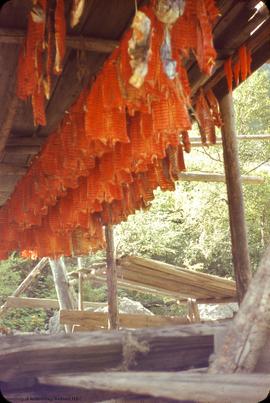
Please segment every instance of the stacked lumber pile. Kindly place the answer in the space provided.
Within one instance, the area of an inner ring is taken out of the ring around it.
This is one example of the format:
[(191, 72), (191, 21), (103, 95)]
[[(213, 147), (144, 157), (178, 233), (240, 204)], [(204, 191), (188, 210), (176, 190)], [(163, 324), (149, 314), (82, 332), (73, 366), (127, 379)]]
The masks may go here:
[[(198, 272), (188, 269), (145, 258), (133, 256), (127, 256), (117, 260), (117, 270), (118, 284), (119, 288), (133, 289), (142, 292), (174, 297), (181, 301), (187, 301), (189, 298), (196, 299), (198, 303), (213, 303), (236, 302), (236, 287), (234, 281), (216, 276)], [(103, 282), (106, 281), (106, 266), (93, 268), (83, 270), (84, 274), (97, 281)], [(77, 272), (72, 272), (71, 276), (78, 276)]]

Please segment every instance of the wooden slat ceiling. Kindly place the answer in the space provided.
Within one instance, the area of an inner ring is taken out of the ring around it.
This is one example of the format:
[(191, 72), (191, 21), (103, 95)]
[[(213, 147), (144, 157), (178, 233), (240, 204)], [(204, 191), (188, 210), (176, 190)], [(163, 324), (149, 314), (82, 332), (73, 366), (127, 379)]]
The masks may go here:
[[(0, 205), (3, 205), (14, 189), (16, 183), (46, 138), (57, 126), (63, 117), (65, 112), (79, 94), (82, 88), (101, 68), (109, 52), (90, 51), (80, 52), (69, 46), (66, 54), (62, 76), (55, 78), (52, 95), (47, 105), (46, 111), (48, 123), (46, 127), (34, 127), (30, 103), (14, 100), (18, 55), (22, 36), (26, 29), (30, 0), (11, 0), (1, 8), (0, 17), (0, 98), (2, 107), (0, 109), (0, 145), (8, 137), (5, 147), (0, 154)], [(194, 97), (199, 87), (213, 88), (219, 98), (227, 92), (227, 86), (223, 70), (223, 62), (229, 56), (234, 54), (242, 44), (247, 43), (253, 54), (252, 69), (254, 71), (270, 59), (270, 21), (268, 9), (263, 3), (261, 8), (256, 13), (256, 7), (260, 0), (219, 0), (218, 4), (221, 14), (214, 28), (214, 41), (218, 56), (213, 75), (209, 78), (201, 73), (195, 60), (191, 58), (187, 64), (188, 72)], [(73, 30), (69, 29), (68, 34), (71, 42), (75, 36), (91, 37), (111, 41), (118, 41), (125, 30), (129, 25), (134, 14), (134, 0), (89, 0), (80, 24)], [(8, 32), (21, 35), (21, 39), (5, 41)], [(71, 0), (66, 0), (67, 14), (71, 6)], [(14, 169), (9, 170), (10, 165), (14, 165)], [(108, 42), (109, 47), (115, 42)], [(139, 6), (144, 1), (138, 1)]]

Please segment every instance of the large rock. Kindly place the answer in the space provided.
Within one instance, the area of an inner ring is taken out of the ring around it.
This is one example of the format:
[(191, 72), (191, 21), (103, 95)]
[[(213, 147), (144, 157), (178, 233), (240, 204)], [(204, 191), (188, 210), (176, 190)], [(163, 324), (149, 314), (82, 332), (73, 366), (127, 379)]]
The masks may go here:
[[(154, 315), (151, 311), (144, 307), (140, 302), (136, 301), (134, 301), (126, 297), (124, 297), (118, 299), (118, 305), (119, 313), (136, 314)], [(108, 307), (106, 306), (95, 309), (95, 312), (108, 312)]]
[(200, 313), (201, 320), (205, 321), (212, 320), (230, 319), (233, 318), (235, 314), (238, 310), (238, 304), (236, 303), (225, 303), (223, 304), (198, 304), (199, 313)]

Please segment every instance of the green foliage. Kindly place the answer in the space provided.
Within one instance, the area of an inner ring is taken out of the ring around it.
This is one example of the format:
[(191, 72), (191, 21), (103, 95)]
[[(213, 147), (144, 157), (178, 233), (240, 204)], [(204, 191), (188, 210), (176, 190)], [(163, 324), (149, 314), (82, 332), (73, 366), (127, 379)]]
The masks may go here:
[[(4, 303), (7, 297), (12, 295), (15, 290), (26, 277), (36, 264), (36, 262), (30, 260), (22, 259), (13, 254), (8, 260), (0, 262), (0, 276), (1, 280), (0, 285), (0, 304)], [(42, 330), (52, 314), (51, 310), (47, 312), (41, 309), (14, 309), (7, 311), (4, 316), (0, 318), (0, 325), (6, 326), (12, 329), (24, 331), (33, 331), (36, 329)], [(45, 298), (56, 298), (56, 296), (52, 277), (50, 273), (49, 267), (46, 267), (38, 277), (33, 282), (22, 296)]]

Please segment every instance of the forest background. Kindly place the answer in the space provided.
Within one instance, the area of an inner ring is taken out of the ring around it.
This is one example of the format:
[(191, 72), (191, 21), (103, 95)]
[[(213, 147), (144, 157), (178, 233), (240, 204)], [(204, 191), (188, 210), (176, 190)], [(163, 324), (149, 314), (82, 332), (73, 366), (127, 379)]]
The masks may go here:
[[(133, 254), (148, 257), (183, 267), (233, 279), (226, 187), (224, 183), (202, 183), (179, 181), (174, 192), (166, 192), (156, 191), (156, 197), (148, 211), (138, 212), (115, 229), (115, 234), (118, 256)], [(244, 185), (244, 196), (247, 227), (252, 270), (255, 271), (262, 252), (270, 240), (270, 140), (253, 141), (239, 141), (239, 150), (241, 173), (265, 177), (265, 183), (258, 185)], [(235, 90), (233, 95), (235, 108), (237, 133), (241, 135), (270, 134), (270, 65), (266, 64)], [(37, 263), (22, 259), (14, 252), (8, 260), (0, 262), (0, 306), (6, 300)], [(53, 310), (29, 309), (13, 309), (0, 319), (0, 325), (22, 331), (41, 331), (48, 327), (49, 318), (53, 315)], [(222, 146), (208, 147), (193, 148), (190, 154), (185, 155), (187, 171), (202, 171), (224, 173)], [(125, 296), (140, 302), (154, 313), (165, 314), (179, 314), (184, 310), (173, 300), (119, 289), (119, 297)], [(23, 295), (30, 297), (47, 298), (57, 298), (49, 265)], [(85, 301), (106, 302), (106, 286), (94, 286), (85, 281), (84, 289)], [(88, 267), (93, 262), (104, 258), (103, 252), (82, 259), (82, 265)], [(77, 264), (77, 259), (66, 259), (67, 270), (74, 270)], [(191, 135), (197, 135), (196, 127)]]

